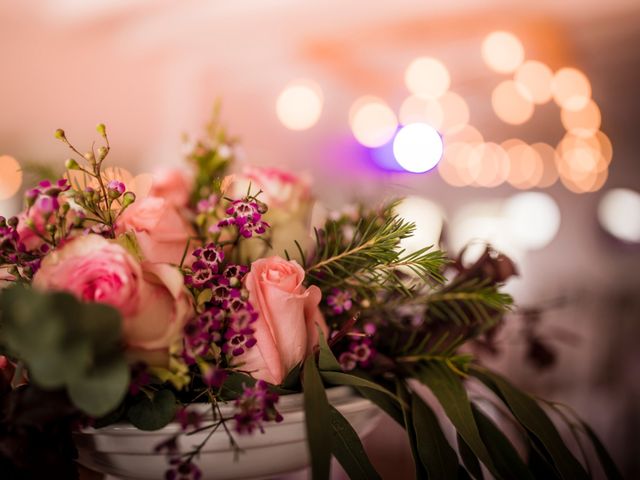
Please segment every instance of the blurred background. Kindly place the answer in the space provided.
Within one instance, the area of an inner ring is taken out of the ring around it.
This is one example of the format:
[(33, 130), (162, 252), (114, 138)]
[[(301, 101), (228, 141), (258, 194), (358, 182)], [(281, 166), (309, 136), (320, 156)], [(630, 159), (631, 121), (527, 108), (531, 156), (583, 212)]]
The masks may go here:
[[(635, 344), (640, 338), (640, 178), (638, 122), (640, 70), (640, 4), (632, 0), (443, 1), (397, 0), (384, 2), (263, 0), (231, 1), (180, 0), (24, 0), (0, 4), (0, 215), (11, 215), (20, 208), (24, 178), (18, 167), (35, 163), (61, 165), (68, 154), (52, 134), (60, 126), (75, 144), (90, 146), (98, 122), (108, 124), (114, 162), (136, 173), (180, 165), (183, 156), (182, 133), (200, 134), (215, 101), (221, 99), (223, 121), (242, 142), (244, 162), (278, 166), (313, 175), (315, 193), (330, 208), (361, 198), (376, 201), (392, 196), (407, 197), (401, 212), (417, 222), (420, 242), (438, 242), (453, 254), (471, 242), (464, 259), (471, 262), (487, 241), (516, 259), (521, 276), (507, 285), (520, 307), (498, 339), (500, 355), (487, 359), (526, 390), (570, 405), (598, 431), (628, 478), (640, 478), (637, 432), (640, 427), (640, 351)], [(411, 478), (413, 470), (407, 444), (391, 422), (384, 422), (366, 442), (384, 478)]]

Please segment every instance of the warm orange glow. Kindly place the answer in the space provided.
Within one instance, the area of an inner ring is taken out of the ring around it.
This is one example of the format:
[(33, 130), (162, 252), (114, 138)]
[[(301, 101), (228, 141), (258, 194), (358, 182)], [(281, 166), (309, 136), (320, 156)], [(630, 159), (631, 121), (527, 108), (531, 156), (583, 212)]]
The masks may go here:
[(508, 32), (501, 31), (497, 31), (488, 35), (484, 40), (482, 44), (482, 55), (483, 59), (489, 68), (500, 73), (510, 73), (515, 71), (524, 60), (524, 49), (522, 44), (516, 36)]
[(557, 169), (558, 157), (554, 148), (546, 143), (535, 143), (530, 146), (535, 150), (542, 160), (543, 168), (541, 177), (537, 183), (536, 186), (540, 188), (546, 188), (555, 184), (558, 179), (558, 173)]
[(563, 108), (561, 111), (561, 120), (563, 125), (567, 131), (581, 137), (591, 137), (597, 132), (601, 124), (601, 115), (599, 107), (592, 100), (588, 100), (584, 107), (578, 110), (571, 110)]
[(611, 164), (613, 153), (613, 149), (611, 141), (605, 133), (601, 131), (596, 132), (596, 137), (600, 145), (600, 151), (603, 158), (607, 165)]
[(428, 57), (420, 57), (411, 62), (405, 72), (405, 83), (409, 91), (416, 95), (432, 98), (438, 98), (444, 94), (448, 89), (450, 85), (450, 75), (445, 65), (440, 61), (434, 58)]
[(470, 116), (469, 108), (466, 102), (461, 96), (456, 93), (448, 91), (439, 100), (443, 113), (443, 120), (440, 129), (444, 134), (453, 134), (463, 129), (468, 124)]
[(310, 128), (317, 123), (321, 113), (323, 104), (322, 92), (320, 88), (316, 83), (309, 80), (297, 80), (287, 85), (277, 98), (276, 105), (276, 112), (279, 119), (284, 126), (292, 130), (304, 130)]
[(488, 142), (474, 147), (472, 155), (469, 162), (469, 171), (476, 185), (486, 187), (495, 187), (506, 181), (509, 174), (509, 159), (505, 151), (501, 146), (491, 142)]
[(427, 98), (415, 95), (413, 95), (404, 100), (400, 108), (399, 119), (401, 124), (406, 125), (413, 123), (425, 123), (439, 130), (442, 125), (444, 113), (440, 104), (437, 100), (431, 98)]
[(603, 187), (608, 177), (608, 169), (605, 169), (599, 172), (591, 172), (586, 175), (573, 175), (569, 173), (566, 175), (562, 174), (560, 178), (564, 186), (569, 190), (575, 193), (580, 193), (595, 192)]
[(555, 73), (552, 83), (552, 91), (554, 100), (561, 108), (569, 110), (580, 110), (586, 106), (591, 97), (591, 86), (589, 81), (585, 74), (574, 68), (563, 68)]
[(445, 182), (453, 186), (460, 187), (470, 185), (474, 180), (469, 170), (469, 162), (473, 155), (473, 148), (470, 144), (459, 142), (455, 142), (447, 145), (442, 159), (438, 165), (438, 171)]
[(500, 119), (506, 123), (517, 125), (523, 124), (532, 117), (534, 110), (534, 106), (532, 101), (525, 90), (513, 81), (508, 80), (502, 82), (493, 90), (491, 99), (493, 110)]
[(516, 188), (525, 189), (534, 187), (542, 179), (544, 168), (543, 161), (539, 153), (534, 148), (523, 142), (518, 144), (512, 144), (509, 148), (505, 148), (503, 143), (502, 145), (505, 149), (509, 158), (509, 169), (508, 182)]
[(601, 157), (598, 151), (588, 148), (575, 148), (563, 153), (559, 160), (558, 167), (561, 177), (570, 179), (573, 181), (580, 181), (606, 168), (606, 165), (600, 161)]
[(352, 131), (356, 139), (363, 145), (369, 147), (378, 147), (388, 142), (392, 138), (396, 131), (397, 127), (397, 120), (395, 114), (389, 106), (382, 100), (376, 97), (371, 97), (367, 96), (359, 99), (354, 103), (350, 110), (350, 123)]
[(8, 199), (17, 193), (21, 186), (22, 185), (23, 175), (20, 165), (16, 159), (7, 155), (2, 155), (0, 158), (0, 200)]
[[(591, 137), (579, 137), (572, 134), (567, 134), (559, 143), (556, 149), (560, 157), (565, 157), (569, 158), (569, 162), (575, 164), (581, 163), (601, 171), (609, 166), (611, 160), (612, 152), (611, 145), (606, 136), (600, 132), (601, 136), (597, 134)], [(587, 150), (594, 153), (579, 154), (581, 153), (570, 153), (576, 150)], [(579, 159), (585, 155), (590, 155), (589, 159), (581, 161)], [(594, 162), (590, 158), (594, 158), (598, 161)]]
[(445, 135), (446, 144), (450, 143), (459, 142), (467, 143), (473, 145), (484, 142), (484, 138), (478, 129), (472, 126), (467, 124), (462, 128), (454, 132)]
[(515, 82), (526, 90), (535, 104), (543, 104), (549, 101), (552, 96), (552, 91), (551, 86), (553, 78), (553, 73), (547, 65), (541, 62), (535, 61), (526, 61), (517, 70), (514, 78)]

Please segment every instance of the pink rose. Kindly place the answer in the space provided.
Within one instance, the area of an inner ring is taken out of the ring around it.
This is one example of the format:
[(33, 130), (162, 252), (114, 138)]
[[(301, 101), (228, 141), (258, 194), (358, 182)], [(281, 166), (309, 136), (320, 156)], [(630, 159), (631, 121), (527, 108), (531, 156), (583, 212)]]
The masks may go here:
[(191, 230), (171, 203), (163, 198), (153, 197), (147, 197), (135, 201), (118, 219), (116, 225), (116, 233), (120, 234), (130, 231), (134, 232), (145, 260), (155, 263), (166, 263), (179, 264), (182, 257), (189, 238), (192, 234)]
[(321, 299), (321, 292), (317, 286), (306, 288), (302, 285), (305, 275), (303, 268), (295, 261), (288, 261), (276, 256), (260, 259), (252, 263), (250, 272), (245, 277), (244, 284), (249, 292), (249, 299), (253, 306), (259, 312), (259, 319), (254, 323), (256, 344), (237, 359), (243, 363), (242, 369), (250, 371), (255, 378), (264, 380), (273, 384), (280, 384), (292, 368), (304, 360), (318, 342), (317, 325), (321, 328), (325, 336), (328, 335), (328, 328), (318, 306)]
[(184, 326), (192, 313), (190, 297), (184, 286), (182, 274), (175, 267), (165, 264), (140, 263), (121, 246), (95, 234), (74, 238), (44, 259), (40, 269), (34, 277), (33, 286), (42, 290), (67, 291), (84, 301), (109, 304), (119, 310), (123, 317), (123, 337), (126, 344), (130, 347), (148, 350), (167, 348), (180, 337)]
[(153, 174), (153, 181), (150, 195), (156, 197), (164, 198), (172, 205), (178, 208), (182, 208), (187, 206), (191, 191), (192, 181), (183, 169), (174, 168), (161, 170)]

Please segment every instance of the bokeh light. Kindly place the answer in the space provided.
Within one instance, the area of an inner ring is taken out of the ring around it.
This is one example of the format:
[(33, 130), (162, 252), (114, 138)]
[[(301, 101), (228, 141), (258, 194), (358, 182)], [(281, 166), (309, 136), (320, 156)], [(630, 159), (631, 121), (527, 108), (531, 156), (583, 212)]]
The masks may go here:
[(464, 142), (473, 145), (481, 143), (484, 141), (483, 135), (481, 134), (479, 130), (471, 125), (466, 125), (460, 129), (453, 132), (447, 133), (444, 135), (447, 143)]
[(443, 118), (439, 130), (445, 135), (453, 134), (463, 129), (468, 124), (470, 116), (469, 108), (466, 102), (461, 96), (454, 92), (448, 91), (439, 100), (443, 114)]
[(483, 41), (482, 46), (482, 58), (489, 68), (499, 73), (510, 73), (515, 71), (524, 60), (524, 47), (518, 38), (514, 35), (508, 32), (502, 31), (491, 32)]
[(544, 168), (543, 161), (540, 155), (534, 148), (522, 141), (512, 143), (504, 142), (501, 145), (507, 153), (509, 160), (509, 172), (507, 180), (513, 186), (520, 189), (526, 189), (535, 187), (541, 179), (543, 175)]
[(440, 61), (434, 58), (428, 57), (421, 57), (412, 61), (405, 71), (405, 83), (409, 91), (416, 95), (432, 98), (437, 98), (443, 95), (448, 89), (450, 85), (450, 75), (445, 65)]
[(23, 174), (19, 163), (14, 157), (7, 155), (2, 155), (0, 158), (0, 200), (9, 199), (18, 192), (22, 184), (23, 178)]
[(538, 250), (548, 245), (556, 235), (559, 229), (561, 220), (560, 211), (555, 201), (547, 194), (540, 192), (523, 192), (515, 195), (506, 201), (504, 208), (504, 216), (507, 228), (513, 241), (522, 248), (528, 250)]
[(426, 123), (437, 129), (441, 128), (444, 117), (444, 113), (441, 105), (439, 101), (435, 99), (420, 96), (416, 95), (412, 95), (405, 99), (402, 104), (399, 111), (399, 120), (402, 125), (407, 125), (411, 123)]
[(586, 106), (591, 97), (591, 86), (589, 81), (585, 74), (574, 68), (566, 68), (559, 69), (555, 74), (552, 83), (552, 91), (554, 100), (561, 108), (569, 110), (580, 110)]
[(321, 114), (323, 106), (323, 100), (322, 91), (317, 84), (309, 80), (297, 80), (288, 84), (279, 95), (276, 102), (276, 112), (279, 119), (284, 126), (292, 130), (303, 130), (308, 129), (316, 124)]
[(555, 149), (550, 145), (542, 142), (538, 142), (531, 145), (531, 146), (541, 158), (543, 167), (542, 174), (540, 178), (535, 186), (542, 188), (547, 188), (553, 185), (557, 182), (559, 176), (557, 166), (559, 160)]
[(633, 243), (640, 243), (640, 193), (631, 189), (621, 188), (608, 190), (599, 202), (598, 209), (598, 219), (602, 227), (610, 234), (623, 241)]
[(438, 165), (438, 171), (443, 180), (450, 185), (457, 187), (469, 186), (474, 180), (470, 172), (469, 163), (474, 153), (474, 144), (463, 142), (455, 142), (453, 143), (448, 143), (442, 159)]
[(413, 236), (401, 240), (400, 247), (408, 253), (412, 253), (431, 245), (438, 247), (444, 222), (444, 210), (438, 205), (433, 202), (421, 197), (413, 196), (409, 196), (404, 198), (401, 202), (395, 209), (395, 213), (406, 220), (415, 224), (415, 230)]
[(568, 132), (581, 137), (591, 137), (597, 132), (601, 124), (601, 114), (599, 108), (593, 100), (588, 100), (584, 106), (577, 110), (572, 110), (564, 108), (561, 109), (561, 120), (563, 125)]
[(378, 147), (383, 145), (393, 138), (398, 126), (396, 115), (393, 111), (383, 100), (376, 97), (366, 96), (355, 101), (350, 110), (350, 124), (353, 133), (358, 142), (367, 147)]
[(491, 142), (487, 142), (474, 147), (469, 162), (469, 172), (473, 179), (475, 185), (486, 187), (494, 187), (499, 185), (506, 181), (509, 173), (509, 160), (507, 155), (503, 148), (499, 145)]
[(514, 81), (520, 86), (526, 90), (534, 103), (539, 104), (543, 104), (549, 101), (552, 97), (552, 87), (553, 73), (547, 65), (541, 62), (530, 60), (523, 63), (517, 70), (514, 77)]
[(492, 92), (491, 101), (493, 109), (497, 116), (506, 123), (514, 125), (519, 125), (528, 121), (532, 116), (534, 112), (534, 105), (526, 90), (513, 81), (507, 80), (500, 83)]
[(404, 126), (400, 129), (396, 135), (393, 144), (393, 150), (397, 163), (408, 172), (417, 173), (423, 173), (435, 167), (442, 157), (443, 151), (443, 144), (442, 139), (437, 131), (429, 125), (421, 123), (415, 123)]

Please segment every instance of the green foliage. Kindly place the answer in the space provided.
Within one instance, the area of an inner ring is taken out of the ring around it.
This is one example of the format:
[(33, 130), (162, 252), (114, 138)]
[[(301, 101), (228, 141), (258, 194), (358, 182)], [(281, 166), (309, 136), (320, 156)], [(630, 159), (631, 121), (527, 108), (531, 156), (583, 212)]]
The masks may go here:
[(155, 392), (150, 396), (144, 393), (139, 394), (132, 405), (127, 409), (127, 417), (132, 424), (141, 430), (149, 431), (158, 430), (164, 427), (174, 419), (177, 408), (177, 404), (175, 396), (171, 390), (164, 389)]
[(304, 361), (302, 382), (303, 386), (306, 430), (311, 459), (312, 480), (328, 480), (330, 475), (330, 466), (332, 447), (332, 430), (326, 427), (330, 424), (330, 406), (314, 357), (310, 356)]
[[(394, 214), (393, 209), (397, 203), (391, 203), (383, 208), (380, 213), (370, 213), (365, 215), (353, 226), (349, 226), (349, 234), (345, 233), (344, 222), (337, 220), (328, 220), (323, 230), (316, 231), (316, 253), (312, 264), (307, 264), (307, 258), (302, 258), (307, 267), (307, 280), (325, 290), (333, 288), (349, 288), (357, 292), (362, 298), (370, 298), (380, 290), (400, 293), (408, 297), (413, 293), (416, 284), (421, 286), (425, 283), (443, 282), (442, 269), (447, 260), (443, 252), (426, 247), (416, 252), (407, 254), (399, 248), (400, 241), (411, 236), (415, 229), (415, 225)], [(416, 277), (408, 281), (403, 270), (412, 272)]]
[(82, 303), (68, 293), (44, 293), (18, 286), (0, 292), (1, 325), (0, 341), (10, 353), (24, 362), (29, 370), (30, 379), (41, 388), (50, 390), (66, 388), (74, 405), (91, 416), (101, 416), (116, 408), (124, 398), (129, 384), (129, 370), (121, 349), (121, 318), (116, 310), (106, 305)]

